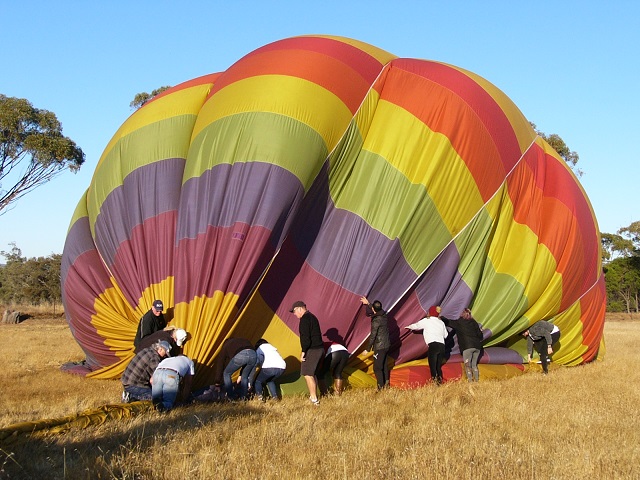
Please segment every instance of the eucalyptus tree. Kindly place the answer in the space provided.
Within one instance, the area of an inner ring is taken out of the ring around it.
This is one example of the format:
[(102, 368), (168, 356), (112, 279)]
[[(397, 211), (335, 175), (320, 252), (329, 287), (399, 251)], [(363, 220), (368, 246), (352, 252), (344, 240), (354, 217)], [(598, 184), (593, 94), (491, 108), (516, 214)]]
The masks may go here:
[(35, 108), (28, 100), (0, 95), (0, 215), (12, 204), (29, 192), (52, 179), (68, 169), (73, 172), (78, 171), (85, 160), (85, 155), (75, 142), (62, 134), (62, 126), (54, 113), (46, 110)]

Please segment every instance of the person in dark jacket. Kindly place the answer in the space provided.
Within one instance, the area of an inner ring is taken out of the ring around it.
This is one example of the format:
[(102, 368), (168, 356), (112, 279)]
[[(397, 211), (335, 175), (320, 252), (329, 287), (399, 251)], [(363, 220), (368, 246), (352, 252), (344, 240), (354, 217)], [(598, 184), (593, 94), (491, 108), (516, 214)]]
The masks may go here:
[(446, 326), (453, 328), (458, 340), (458, 345), (463, 358), (466, 376), (469, 382), (478, 382), (479, 378), (478, 361), (482, 351), (482, 345), (483, 335), (479, 324), (473, 317), (470, 309), (465, 308), (461, 314), (460, 318), (453, 320), (442, 316), (440, 317)]
[(368, 350), (374, 350), (374, 371), (376, 378), (378, 391), (389, 386), (390, 374), (389, 366), (387, 361), (388, 353), (391, 345), (390, 341), (387, 314), (383, 309), (380, 300), (375, 300), (371, 305), (367, 298), (363, 296), (360, 300), (366, 307), (366, 315), (372, 318), (371, 323), (371, 331)]
[(521, 334), (527, 338), (527, 344), (528, 362), (532, 361), (533, 350), (534, 346), (539, 355), (544, 373), (548, 374), (548, 365), (549, 357), (553, 352), (553, 344), (559, 340), (560, 336), (560, 331), (557, 326), (547, 321), (542, 320), (535, 323)]
[(187, 332), (183, 329), (172, 327), (167, 327), (166, 329), (158, 331), (144, 337), (134, 349), (134, 353), (138, 353), (141, 350), (148, 347), (161, 340), (167, 341), (171, 346), (172, 356), (177, 356), (182, 354), (182, 348), (188, 337)]
[(167, 325), (166, 321), (163, 315), (163, 302), (160, 300), (154, 300), (151, 309), (144, 314), (139, 323), (136, 335), (134, 339), (134, 346), (138, 347), (142, 338), (160, 330), (164, 329)]
[(299, 327), (299, 331), (301, 347), (301, 375), (304, 376), (310, 395), (310, 400), (316, 407), (319, 403), (317, 392), (318, 382), (318, 377), (324, 355), (324, 347), (319, 322), (316, 316), (307, 310), (306, 304), (301, 301), (295, 301), (290, 311), (300, 320)]
[(215, 368), (214, 385), (218, 391), (222, 383), (224, 386), (227, 399), (230, 400), (237, 398), (234, 392), (232, 376), (235, 372), (241, 369), (240, 378), (240, 389), (239, 398), (246, 399), (249, 391), (249, 379), (253, 377), (257, 362), (257, 355), (252, 344), (248, 339), (231, 337), (225, 340), (215, 363)]

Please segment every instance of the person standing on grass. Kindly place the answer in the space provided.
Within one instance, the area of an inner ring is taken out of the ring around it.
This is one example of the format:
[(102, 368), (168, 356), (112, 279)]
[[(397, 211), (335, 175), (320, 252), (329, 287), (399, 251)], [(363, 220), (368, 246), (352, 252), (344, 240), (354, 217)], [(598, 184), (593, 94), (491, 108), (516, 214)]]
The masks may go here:
[(547, 321), (542, 320), (535, 323), (521, 334), (527, 338), (527, 346), (528, 362), (532, 363), (533, 347), (539, 354), (544, 374), (548, 374), (548, 364), (550, 361), (549, 356), (553, 354), (553, 345), (560, 339), (560, 331), (557, 326)]
[(159, 363), (152, 376), (152, 401), (156, 410), (161, 411), (170, 411), (178, 401), (182, 402), (186, 402), (190, 396), (193, 377), (195, 374), (195, 369), (194, 362), (189, 358), (183, 355), (166, 358)]
[(327, 388), (325, 384), (324, 378), (327, 374), (331, 376), (332, 380), (332, 388), (335, 395), (340, 396), (343, 390), (343, 379), (342, 374), (350, 355), (346, 347), (340, 343), (336, 342), (331, 342), (327, 348), (320, 377), (321, 391), (324, 390), (323, 394), (326, 393)]
[(376, 377), (378, 391), (388, 387), (390, 383), (390, 371), (388, 363), (388, 352), (391, 346), (389, 334), (388, 321), (386, 312), (383, 310), (381, 302), (376, 299), (371, 305), (364, 295), (360, 300), (366, 307), (366, 315), (371, 317), (371, 331), (368, 348), (363, 353), (368, 353), (368, 350), (373, 350), (374, 366), (374, 373)]
[(324, 354), (324, 347), (319, 322), (316, 316), (307, 310), (306, 304), (302, 301), (295, 301), (290, 311), (300, 320), (299, 327), (299, 332), (301, 347), (301, 374), (305, 379), (310, 395), (310, 400), (315, 406), (319, 405), (317, 393), (319, 371)]
[(151, 309), (144, 314), (139, 323), (136, 335), (134, 339), (134, 346), (137, 348), (143, 338), (165, 328), (167, 324), (162, 312), (163, 312), (163, 301), (156, 299), (153, 303)]
[(428, 312), (428, 316), (411, 325), (405, 327), (406, 329), (423, 331), (424, 340), (428, 347), (427, 355), (432, 380), (436, 385), (440, 385), (443, 381), (442, 365), (445, 359), (445, 341), (448, 335), (448, 332), (444, 323), (439, 317), (441, 309), (440, 306), (431, 306)]
[(123, 385), (122, 402), (126, 403), (137, 400), (151, 400), (152, 396), (151, 379), (156, 368), (163, 358), (168, 356), (171, 349), (170, 343), (164, 341), (160, 341), (152, 346), (142, 350), (132, 358), (121, 377), (121, 382)]
[(453, 320), (442, 316), (440, 317), (445, 326), (453, 328), (457, 337), (459, 349), (462, 355), (463, 359), (466, 376), (469, 382), (479, 382), (479, 376), (478, 362), (482, 349), (483, 334), (479, 324), (473, 317), (469, 308), (465, 308), (461, 314), (459, 319)]
[(257, 365), (261, 368), (254, 382), (255, 393), (258, 399), (262, 401), (267, 400), (263, 393), (265, 384), (272, 399), (279, 400), (279, 398), (275, 381), (278, 378), (285, 372), (286, 366), (286, 362), (279, 353), (276, 347), (272, 345), (262, 338), (255, 345), (257, 357)]

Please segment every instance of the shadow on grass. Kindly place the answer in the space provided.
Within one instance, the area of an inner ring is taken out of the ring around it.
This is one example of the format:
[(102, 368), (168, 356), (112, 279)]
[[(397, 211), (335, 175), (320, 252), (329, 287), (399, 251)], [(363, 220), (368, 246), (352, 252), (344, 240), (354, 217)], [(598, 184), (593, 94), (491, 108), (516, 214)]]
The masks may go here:
[[(46, 431), (20, 435), (9, 443), (5, 442), (0, 446), (0, 479), (120, 478), (155, 478), (149, 462), (136, 460), (143, 457), (161, 439), (165, 437), (189, 436), (194, 430), (213, 426), (230, 418), (251, 416), (257, 423), (267, 412), (250, 402), (195, 404), (177, 408), (167, 413), (149, 411), (132, 418), (117, 420), (110, 420), (99, 426), (91, 426), (84, 429), (72, 429), (60, 434), (54, 434)], [(146, 465), (142, 469), (133, 471), (136, 465)]]

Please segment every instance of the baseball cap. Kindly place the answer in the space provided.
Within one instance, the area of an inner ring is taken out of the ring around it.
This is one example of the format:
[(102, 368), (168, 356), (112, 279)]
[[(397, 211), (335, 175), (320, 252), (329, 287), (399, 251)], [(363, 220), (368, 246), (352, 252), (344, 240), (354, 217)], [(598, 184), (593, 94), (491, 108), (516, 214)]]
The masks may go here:
[(176, 346), (181, 347), (186, 339), (187, 339), (187, 332), (183, 329), (177, 329), (175, 333), (176, 341)]
[(163, 302), (160, 300), (154, 300), (153, 304), (153, 308), (158, 311), (162, 312), (163, 310)]
[(297, 302), (294, 302), (290, 310), (290, 312), (293, 312), (295, 308), (299, 307), (306, 308), (306, 304), (304, 302), (300, 301), (295, 301)]
[(158, 342), (158, 347), (165, 349), (168, 357), (171, 350), (171, 345), (166, 341), (163, 340)]

